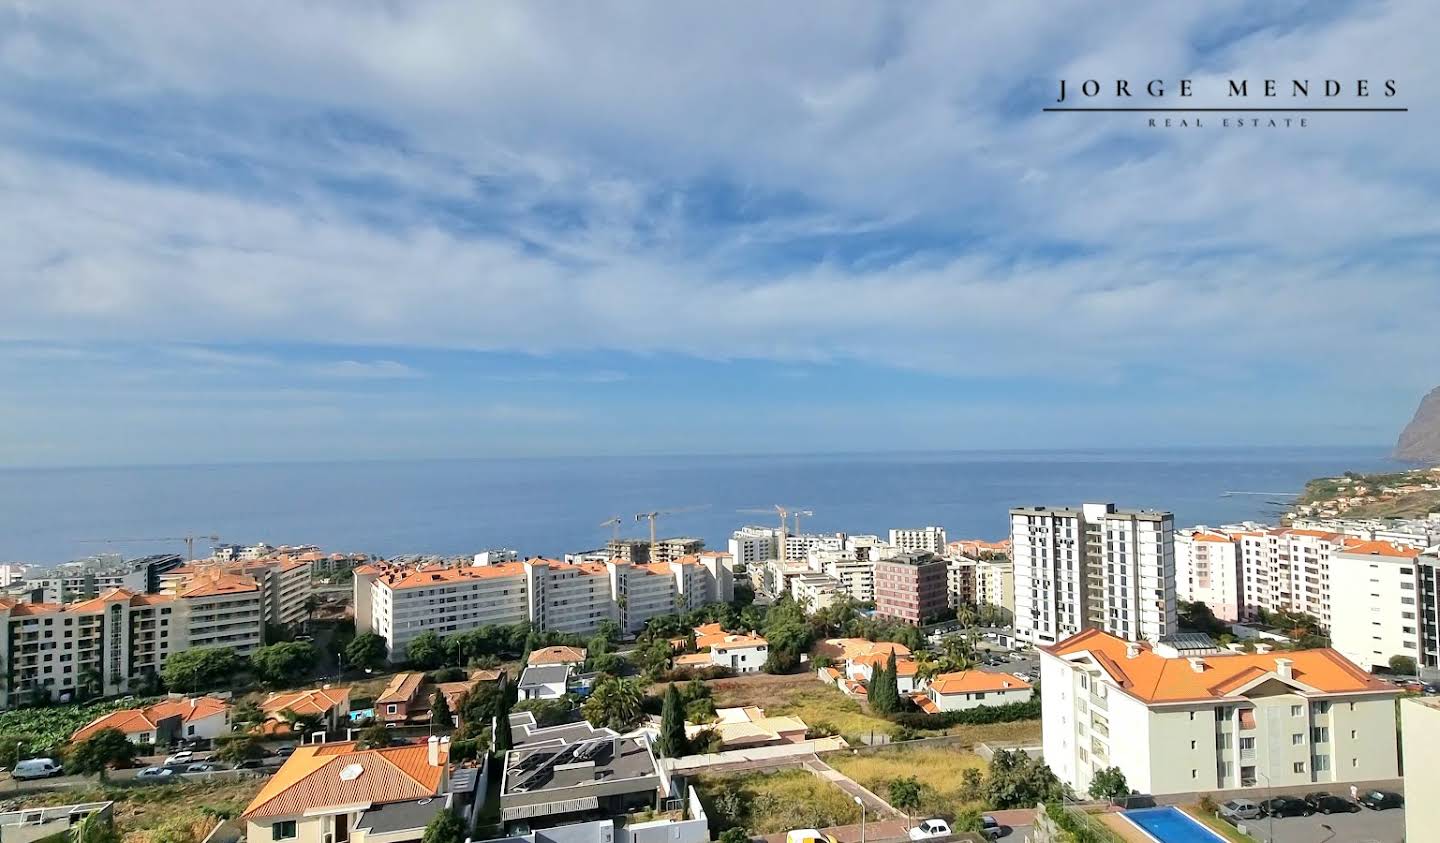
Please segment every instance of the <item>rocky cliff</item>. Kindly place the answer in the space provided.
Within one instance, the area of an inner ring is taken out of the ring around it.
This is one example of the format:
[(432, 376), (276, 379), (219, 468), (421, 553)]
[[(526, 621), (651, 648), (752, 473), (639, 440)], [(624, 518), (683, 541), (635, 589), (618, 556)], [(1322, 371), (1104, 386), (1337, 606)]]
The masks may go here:
[(1440, 387), (1436, 387), (1423, 398), (1411, 421), (1400, 434), (1393, 456), (1401, 460), (1430, 463), (1440, 463)]

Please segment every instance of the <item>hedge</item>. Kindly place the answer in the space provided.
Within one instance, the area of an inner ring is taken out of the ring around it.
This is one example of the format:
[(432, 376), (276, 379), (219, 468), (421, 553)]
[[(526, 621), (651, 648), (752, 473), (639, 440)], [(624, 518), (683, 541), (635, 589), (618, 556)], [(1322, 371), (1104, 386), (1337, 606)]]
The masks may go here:
[(940, 730), (958, 725), (979, 725), (1037, 719), (1041, 717), (1041, 701), (1037, 696), (1025, 701), (995, 706), (980, 706), (969, 709), (930, 714), (917, 712), (902, 712), (890, 715), (887, 719), (904, 727), (922, 730)]

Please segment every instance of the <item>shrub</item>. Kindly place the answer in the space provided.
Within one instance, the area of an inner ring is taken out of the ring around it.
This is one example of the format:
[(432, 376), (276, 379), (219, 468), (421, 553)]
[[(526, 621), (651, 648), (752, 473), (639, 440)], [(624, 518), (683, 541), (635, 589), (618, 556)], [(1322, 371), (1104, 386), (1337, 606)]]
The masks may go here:
[(906, 712), (889, 715), (888, 719), (897, 724), (920, 730), (941, 730), (958, 725), (979, 725), (1038, 719), (1041, 715), (1041, 705), (1038, 697), (1024, 702), (993, 706), (984, 706), (958, 711), (941, 712), (933, 714)]

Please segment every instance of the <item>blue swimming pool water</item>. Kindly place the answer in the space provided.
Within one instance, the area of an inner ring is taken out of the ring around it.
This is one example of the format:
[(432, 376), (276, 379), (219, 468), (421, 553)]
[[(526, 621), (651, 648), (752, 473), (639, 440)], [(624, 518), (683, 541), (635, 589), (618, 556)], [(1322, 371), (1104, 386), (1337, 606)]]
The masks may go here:
[(1167, 806), (1127, 811), (1122, 815), (1162, 843), (1214, 843), (1218, 840), (1223, 841), (1221, 837), (1175, 807)]

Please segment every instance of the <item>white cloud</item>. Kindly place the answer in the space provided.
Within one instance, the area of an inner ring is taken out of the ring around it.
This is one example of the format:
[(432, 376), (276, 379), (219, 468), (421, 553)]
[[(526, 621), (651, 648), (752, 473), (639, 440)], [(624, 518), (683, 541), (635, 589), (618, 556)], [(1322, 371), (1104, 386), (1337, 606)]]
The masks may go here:
[(408, 379), (424, 377), (424, 373), (419, 370), (405, 364), (390, 360), (363, 361), (344, 360), (328, 363), (314, 364), (304, 370), (310, 374), (325, 378), (358, 379)]

